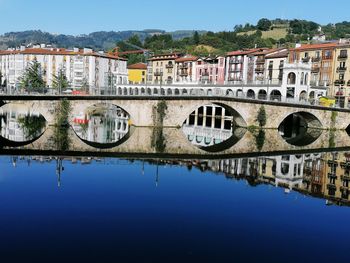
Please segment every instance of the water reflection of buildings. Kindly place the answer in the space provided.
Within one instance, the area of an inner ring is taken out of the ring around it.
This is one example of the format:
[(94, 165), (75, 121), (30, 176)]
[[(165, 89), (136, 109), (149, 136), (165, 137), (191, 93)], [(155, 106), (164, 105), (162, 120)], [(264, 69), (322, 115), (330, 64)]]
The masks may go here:
[(198, 146), (206, 147), (221, 143), (229, 139), (233, 134), (232, 130), (233, 122), (233, 118), (231, 114), (224, 108), (220, 106), (211, 105), (208, 105), (200, 107), (190, 114), (189, 118), (184, 122), (182, 129), (189, 141)]
[(39, 118), (40, 114), (35, 112), (31, 112), (27, 109), (14, 107), (12, 108), (10, 107), (4, 110), (0, 108), (0, 122), (1, 136), (11, 141), (18, 142), (23, 142), (29, 140), (31, 135), (26, 134), (23, 126), (20, 122), (20, 119), (24, 117), (32, 117), (34, 116)]
[(272, 157), (243, 158), (220, 160), (210, 160), (200, 164), (200, 168), (206, 170), (211, 170), (217, 172), (223, 172), (228, 178), (245, 179), (252, 185), (266, 183), (285, 188), (287, 192), (294, 190), (312, 196), (325, 198), (328, 204), (333, 203), (341, 205), (350, 205), (349, 197), (350, 165), (350, 153), (322, 153), (324, 154), (287, 155)]
[[(144, 161), (157, 166), (155, 182), (157, 186), (159, 181), (159, 166), (167, 164), (186, 166), (190, 169), (195, 166), (202, 171), (211, 171), (217, 173), (223, 173), (228, 179), (245, 180), (251, 185), (268, 184), (285, 189), (285, 192), (288, 193), (293, 190), (301, 193), (307, 195), (325, 199), (327, 204), (345, 205), (350, 206), (349, 194), (350, 168), (350, 153), (344, 152), (337, 153), (336, 152), (325, 153), (275, 156), (247, 158), (237, 158), (218, 160), (168, 160), (152, 159), (143, 161), (141, 174), (144, 174)], [(79, 163), (84, 164), (99, 163), (103, 165), (114, 164), (119, 165), (123, 163), (129, 165), (135, 160), (107, 159), (103, 159), (92, 157), (13, 157), (11, 162), (15, 165), (19, 162), (37, 161), (42, 163), (56, 161), (56, 172), (58, 183), (60, 186), (61, 174), (64, 169), (63, 162)]]
[(104, 143), (111, 143), (116, 142), (122, 139), (129, 131), (129, 115), (121, 109), (117, 107), (106, 109), (101, 109), (100, 112), (96, 111), (86, 114), (82, 114), (74, 119), (74, 129), (78, 136), (83, 139), (91, 142)]

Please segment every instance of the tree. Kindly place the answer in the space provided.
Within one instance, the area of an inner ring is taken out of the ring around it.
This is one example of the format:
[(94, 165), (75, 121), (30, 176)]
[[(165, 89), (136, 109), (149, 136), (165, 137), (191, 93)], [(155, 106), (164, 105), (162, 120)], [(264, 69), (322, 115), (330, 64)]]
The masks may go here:
[(139, 35), (135, 34), (131, 36), (126, 42), (139, 47), (142, 47), (142, 43), (139, 37)]
[(267, 121), (267, 117), (266, 112), (264, 106), (261, 106), (259, 109), (257, 117), (257, 121), (258, 121), (260, 127), (261, 127), (265, 126)]
[(53, 76), (52, 86), (60, 91), (61, 91), (69, 87), (70, 85), (69, 81), (68, 81), (64, 71), (63, 69), (59, 69), (58, 74)]
[(41, 65), (37, 60), (33, 60), (25, 70), (23, 74), (20, 78), (20, 87), (26, 89), (30, 91), (42, 91), (46, 85), (46, 84), (42, 76), (42, 70)]
[(193, 41), (195, 45), (198, 45), (200, 41), (200, 39), (199, 35), (197, 31), (195, 31), (193, 37)]
[(259, 20), (257, 24), (257, 28), (260, 30), (264, 31), (268, 31), (272, 25), (272, 22), (269, 20), (265, 18), (263, 18)]

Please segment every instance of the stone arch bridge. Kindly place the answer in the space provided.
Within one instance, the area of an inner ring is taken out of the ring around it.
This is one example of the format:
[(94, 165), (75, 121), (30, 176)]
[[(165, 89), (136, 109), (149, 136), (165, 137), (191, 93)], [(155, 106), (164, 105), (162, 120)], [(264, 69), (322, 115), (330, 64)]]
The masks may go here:
[[(277, 129), (284, 119), (293, 114), (300, 114), (310, 126), (314, 127), (317, 119), (320, 124), (316, 128), (327, 129), (346, 129), (350, 123), (350, 110), (309, 105), (288, 103), (284, 102), (247, 99), (219, 96), (203, 97), (169, 96), (165, 97), (161, 96), (82, 96), (72, 96), (68, 95), (62, 96), (29, 95), (1, 95), (0, 100), (1, 105), (9, 103), (14, 103), (38, 112), (42, 114), (50, 125), (55, 124), (55, 110), (59, 102), (64, 99), (70, 101), (71, 108), (69, 121), (73, 121), (74, 117), (85, 111), (89, 107), (94, 105), (113, 104), (125, 110), (130, 116), (130, 120), (133, 125), (139, 127), (153, 127), (157, 126), (170, 127), (180, 127), (192, 112), (196, 111), (199, 107), (207, 105), (217, 105), (222, 106), (227, 110), (231, 112), (237, 125), (243, 127), (258, 126), (257, 115), (263, 105), (266, 112), (267, 120), (265, 128)], [(164, 109), (162, 116), (158, 116), (160, 106)]]

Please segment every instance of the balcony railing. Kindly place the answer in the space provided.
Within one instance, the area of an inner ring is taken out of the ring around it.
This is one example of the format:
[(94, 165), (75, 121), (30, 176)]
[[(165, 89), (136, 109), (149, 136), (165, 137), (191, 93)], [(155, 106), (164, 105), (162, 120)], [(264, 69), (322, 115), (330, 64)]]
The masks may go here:
[(265, 59), (263, 58), (257, 58), (256, 63), (259, 64), (264, 64), (265, 63)]
[(333, 56), (322, 56), (322, 60), (332, 60), (333, 58)]
[(343, 72), (347, 70), (347, 67), (337, 67), (337, 74), (339, 72)]
[(320, 70), (321, 69), (317, 66), (313, 67), (312, 66), (311, 72), (314, 73), (318, 73)]
[(345, 85), (345, 81), (343, 80), (335, 80), (334, 83), (334, 85), (338, 86), (343, 85)]
[(342, 54), (338, 56), (338, 60), (346, 60), (348, 57), (348, 55), (346, 54)]
[(173, 68), (175, 66), (172, 64), (166, 64), (166, 68)]
[(257, 72), (264, 72), (264, 67), (258, 67), (254, 70)]
[(313, 57), (312, 60), (312, 62), (319, 62), (321, 59), (321, 57)]
[(230, 59), (229, 62), (231, 64), (237, 64), (242, 63), (242, 60), (240, 59)]
[(162, 76), (163, 74), (163, 72), (157, 71), (155, 73), (154, 71), (154, 76)]
[(310, 57), (305, 57), (303, 58), (302, 59), (303, 64), (304, 63), (308, 63), (310, 61)]

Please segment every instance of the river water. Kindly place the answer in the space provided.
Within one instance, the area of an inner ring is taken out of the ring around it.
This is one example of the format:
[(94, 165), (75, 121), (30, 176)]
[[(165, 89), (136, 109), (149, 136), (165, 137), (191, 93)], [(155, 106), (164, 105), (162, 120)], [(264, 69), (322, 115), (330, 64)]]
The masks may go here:
[[(69, 128), (69, 136), (63, 132), (45, 137), (49, 130), (40, 114), (10, 107), (0, 112), (1, 145), (0, 154), (0, 256), (1, 262), (325, 262), (349, 261), (348, 244), (350, 213), (350, 145), (341, 145), (331, 133), (327, 143), (323, 148), (318, 143), (326, 131), (308, 131), (304, 124), (287, 131), (288, 123), (280, 129), (281, 140), (290, 145), (289, 151), (280, 143), (270, 151), (264, 151), (266, 143), (274, 144), (271, 138), (265, 138), (265, 131), (248, 131), (230, 124), (233, 119), (230, 114), (215, 109), (216, 115), (205, 110), (205, 118), (201, 113), (201, 109), (186, 120), (182, 128), (184, 149), (193, 149), (193, 154), (179, 151), (174, 155), (165, 131), (154, 129), (152, 145), (143, 152), (133, 152), (132, 146), (130, 152), (118, 152), (119, 148), (131, 141), (135, 134), (128, 120), (128, 115), (117, 107), (89, 109), (88, 113), (78, 114)], [(253, 133), (255, 151), (247, 151), (230, 155), (230, 149), (235, 148), (249, 133)], [(73, 135), (88, 151), (84, 152), (74, 140)]]

